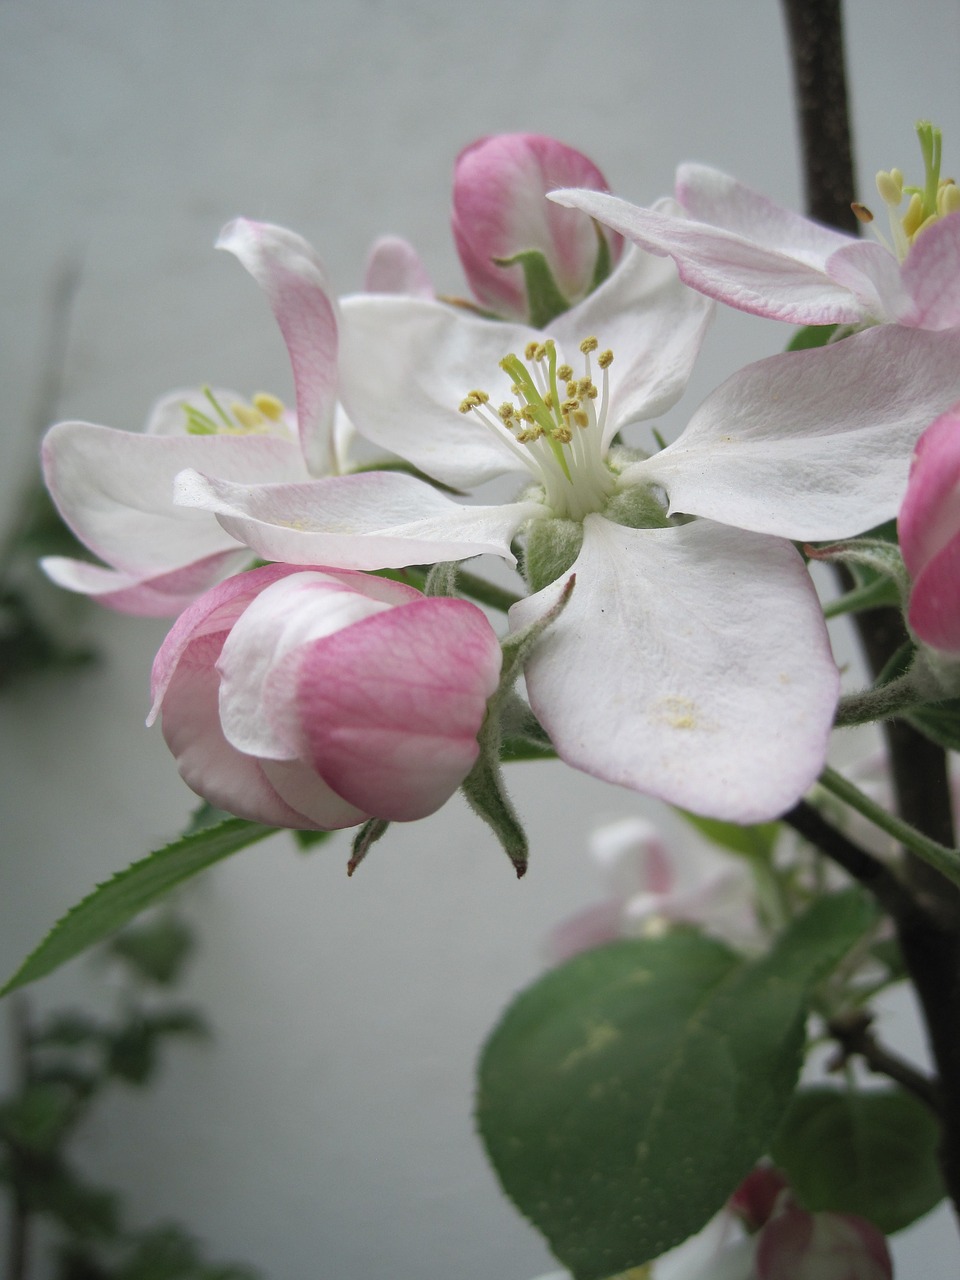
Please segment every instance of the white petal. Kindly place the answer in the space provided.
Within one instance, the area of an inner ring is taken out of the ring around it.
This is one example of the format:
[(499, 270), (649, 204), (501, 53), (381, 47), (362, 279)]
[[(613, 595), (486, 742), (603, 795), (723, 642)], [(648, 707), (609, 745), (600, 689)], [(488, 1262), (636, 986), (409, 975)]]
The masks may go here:
[[(629, 529), (591, 515), (584, 521), (584, 544), (574, 568), (577, 583), (565, 610), (546, 632), (525, 671), (531, 704), (564, 760), (582, 770), (702, 814), (747, 823), (778, 817), (800, 798), (823, 766), (839, 683), (818, 601), (799, 554), (787, 543), (700, 521), (661, 530)], [(564, 583), (559, 581), (510, 609), (511, 628), (521, 628), (552, 607)]]
[(913, 448), (924, 427), (960, 397), (960, 331), (930, 332), (887, 326), (853, 336), (829, 347), (780, 355), (749, 366), (730, 378), (702, 404), (681, 436), (670, 447), (624, 472), (624, 482), (645, 480), (662, 486), (670, 497), (670, 511), (699, 515), (743, 528), (798, 539), (821, 540), (853, 536), (894, 516), (903, 497)]
[(522, 523), (544, 512), (540, 505), (529, 501), (495, 506), (468, 506), (455, 503), (426, 483), (401, 473), (369, 472), (291, 485), (236, 485), (194, 472), (184, 472), (177, 480), (178, 501), (215, 512), (224, 528), (265, 559), (356, 569), (394, 568), (490, 553), (516, 563), (509, 544)]

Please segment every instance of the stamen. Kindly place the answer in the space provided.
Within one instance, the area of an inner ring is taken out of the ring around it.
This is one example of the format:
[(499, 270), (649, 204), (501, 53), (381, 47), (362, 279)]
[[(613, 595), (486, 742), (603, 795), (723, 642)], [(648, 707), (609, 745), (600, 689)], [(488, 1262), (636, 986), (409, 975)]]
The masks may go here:
[(851, 202), (851, 209), (855, 216), (861, 223), (868, 224), (874, 220), (874, 216), (871, 210), (865, 205), (857, 201)]
[(258, 392), (252, 397), (252, 404), (262, 415), (271, 421), (278, 422), (282, 419), (285, 410), (284, 403), (270, 393)]
[(592, 336), (584, 339), (580, 344), (580, 351), (585, 355), (597, 350), (599, 346), (598, 338)]
[(231, 404), (231, 410), (236, 420), (244, 430), (252, 432), (263, 428), (267, 419), (257, 408), (238, 402)]

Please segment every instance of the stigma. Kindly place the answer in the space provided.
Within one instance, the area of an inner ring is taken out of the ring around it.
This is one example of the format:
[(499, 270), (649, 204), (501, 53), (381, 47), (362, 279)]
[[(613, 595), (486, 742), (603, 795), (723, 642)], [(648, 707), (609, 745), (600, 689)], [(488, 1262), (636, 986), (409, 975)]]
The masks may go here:
[[(511, 352), (500, 361), (500, 367), (510, 380), (510, 396), (493, 409), (488, 393), (479, 389), (468, 392), (459, 407), (461, 413), (473, 413), (502, 440), (507, 441), (518, 462), (535, 476), (543, 488), (543, 501), (554, 517), (581, 520), (592, 511), (601, 511), (616, 488), (616, 476), (606, 462), (605, 431), (609, 398), (608, 370), (614, 358), (611, 350), (600, 351), (597, 337), (586, 337), (578, 346), (583, 359), (583, 373), (577, 377), (571, 364), (561, 363), (554, 340), (529, 342), (522, 358)], [(595, 360), (600, 385), (595, 381), (592, 356)]]

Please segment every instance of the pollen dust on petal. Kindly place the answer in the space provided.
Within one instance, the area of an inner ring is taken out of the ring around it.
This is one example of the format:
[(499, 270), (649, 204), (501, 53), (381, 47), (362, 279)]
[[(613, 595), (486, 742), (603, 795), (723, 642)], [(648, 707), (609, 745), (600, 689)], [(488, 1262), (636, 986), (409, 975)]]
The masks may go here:
[(697, 709), (696, 705), (692, 700), (681, 697), (668, 696), (659, 700), (654, 707), (654, 713), (658, 719), (672, 728), (683, 730), (691, 730), (699, 727), (696, 715)]

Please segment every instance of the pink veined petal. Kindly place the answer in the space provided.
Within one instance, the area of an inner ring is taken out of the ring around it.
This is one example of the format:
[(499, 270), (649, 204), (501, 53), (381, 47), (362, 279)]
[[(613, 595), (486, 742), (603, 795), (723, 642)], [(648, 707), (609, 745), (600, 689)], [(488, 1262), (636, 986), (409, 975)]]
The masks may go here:
[(263, 558), (354, 569), (396, 568), (442, 560), (456, 560), (490, 552), (514, 564), (510, 542), (521, 525), (544, 510), (538, 503), (524, 502), (494, 506), (469, 506), (457, 504), (424, 482), (401, 473), (371, 472), (323, 479), (299, 485), (261, 486), (234, 485), (194, 472), (184, 472), (177, 480), (178, 501), (215, 512), (224, 528)]
[(372, 816), (341, 798), (308, 764), (298, 760), (279, 761), (271, 760), (259, 760), (264, 775), (281, 798), (310, 819), (310, 824), (324, 830), (335, 830), (358, 825)]
[(143, 435), (80, 422), (67, 422), (53, 426), (44, 438), (41, 454), (46, 485), (64, 520), (80, 540), (109, 565), (138, 579), (162, 574), (236, 548), (236, 541), (208, 517), (173, 504), (173, 482), (178, 473), (187, 468), (200, 468), (232, 481), (271, 482), (304, 478), (305, 470), (296, 444), (267, 436), (203, 436)]
[(916, 577), (925, 565), (954, 538), (960, 529), (960, 405), (956, 405), (939, 417), (921, 435), (914, 453), (907, 490), (898, 518), (898, 535), (905, 564), (912, 577)]
[[(818, 775), (825, 757), (839, 683), (817, 597), (798, 553), (788, 543), (701, 521), (664, 529), (630, 529), (593, 515), (584, 520), (584, 543), (574, 567), (576, 586), (561, 616), (550, 626), (524, 671), (531, 704), (564, 761), (589, 773), (702, 814), (748, 824), (777, 817), (797, 801)], [(560, 581), (511, 607), (511, 629), (527, 625), (553, 605), (564, 583)]]
[[(494, 262), (532, 249), (543, 253), (564, 296), (572, 302), (587, 292), (592, 282), (598, 254), (598, 231), (587, 217), (548, 205), (545, 194), (557, 185), (608, 189), (601, 171), (582, 153), (543, 134), (497, 134), (477, 140), (461, 152), (455, 164), (452, 224), (457, 249), (472, 290), (481, 304), (508, 318), (524, 320), (528, 312), (522, 267), (501, 267)], [(618, 236), (607, 236), (613, 262), (617, 261), (623, 245)]]
[(824, 540), (856, 535), (895, 516), (906, 487), (910, 456), (922, 428), (960, 396), (960, 331), (933, 333), (885, 325), (820, 349), (788, 353), (753, 364), (733, 375), (701, 405), (680, 437), (665, 450), (625, 470), (621, 480), (662, 485), (670, 498), (670, 511), (698, 515), (742, 528), (800, 540)]
[(301, 237), (285, 228), (238, 218), (224, 227), (216, 245), (233, 253), (263, 289), (280, 328), (289, 353), (294, 378), (300, 443), (308, 469), (315, 475), (328, 473), (335, 465), (331, 437), (337, 395), (338, 327), (336, 304), (321, 261), (310, 245)]
[(405, 822), (426, 816), (442, 806), (466, 775), (478, 756), (477, 735), (485, 715), (487, 701), (497, 687), (501, 662), (500, 644), (482, 612), (469, 602), (446, 599), (425, 599), (367, 619), (305, 647), (300, 667), (298, 689), (303, 728), (313, 766), (340, 795), (379, 818)]
[(864, 241), (848, 244), (833, 254), (827, 261), (826, 270), (831, 279), (850, 290), (861, 301), (865, 316), (879, 322), (891, 322), (914, 325), (915, 306), (907, 288), (899, 262), (892, 252), (879, 243)]
[(41, 558), (40, 566), (51, 580), (64, 588), (90, 596), (102, 605), (120, 612), (137, 616), (160, 617), (179, 614), (200, 594), (228, 575), (241, 569), (251, 558), (246, 547), (206, 557), (182, 568), (159, 574), (139, 577), (70, 558), (53, 556)]
[(147, 720), (148, 725), (153, 723), (183, 654), (194, 641), (205, 635), (226, 633), (249, 604), (267, 585), (281, 578), (302, 571), (299, 566), (275, 564), (261, 567), (232, 577), (216, 586), (194, 601), (179, 617), (165, 639), (154, 660), (151, 676), (151, 697), (153, 705)]
[(956, 656), (960, 656), (960, 530), (955, 537), (926, 564), (914, 582), (910, 598), (908, 618), (910, 626), (917, 636), (927, 644)]
[(913, 300), (914, 308), (912, 316), (902, 322), (926, 329), (938, 330), (960, 327), (960, 211), (943, 218), (923, 231), (912, 246), (902, 269), (903, 284)]
[(644, 209), (613, 196), (590, 191), (560, 190), (552, 192), (549, 198), (568, 207), (580, 209), (615, 230), (646, 251), (673, 258), (683, 282), (710, 297), (746, 312), (803, 325), (858, 322), (863, 316), (863, 305), (845, 288), (828, 279), (815, 254), (796, 255), (793, 245), (769, 247), (741, 234), (659, 209)]
[(365, 269), (363, 289), (367, 293), (381, 293), (433, 298), (435, 293), (432, 281), (420, 257), (412, 245), (401, 237), (389, 235), (378, 238), (371, 247)]
[[(220, 675), (220, 718), (226, 738), (238, 749), (265, 759), (290, 760), (303, 755), (298, 708), (289, 706), (296, 693), (292, 680), (282, 678), (284, 659), (290, 656), (299, 666), (298, 648), (391, 607), (392, 602), (378, 599), (338, 577), (306, 569), (268, 584), (249, 604), (231, 630), (218, 663)], [(421, 598), (413, 589), (402, 586), (395, 598), (402, 603)]]
[(165, 688), (163, 696), (163, 733), (183, 779), (196, 793), (217, 807), (252, 821), (297, 828), (313, 827), (317, 824), (285, 801), (268, 779), (257, 760), (238, 751), (227, 742), (221, 730), (218, 712), (218, 678), (214, 665), (227, 631), (201, 634), (190, 640), (179, 655), (177, 666)]

